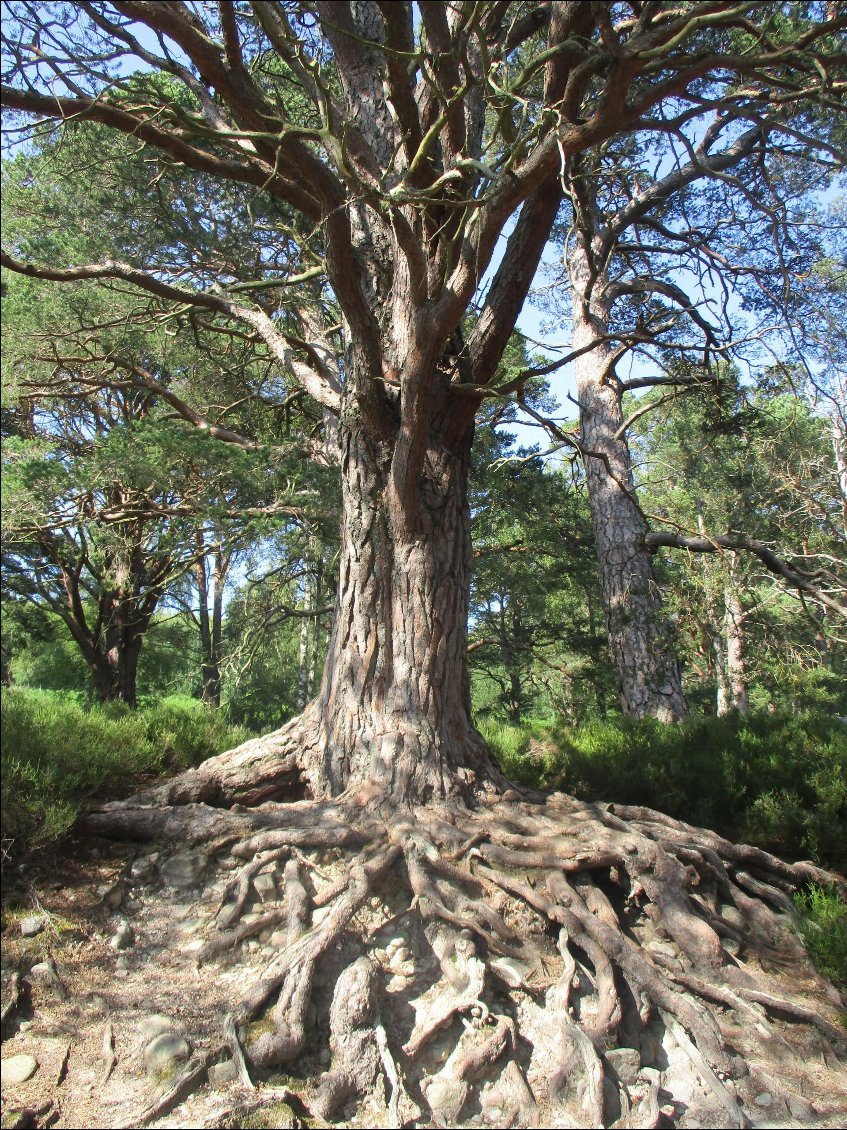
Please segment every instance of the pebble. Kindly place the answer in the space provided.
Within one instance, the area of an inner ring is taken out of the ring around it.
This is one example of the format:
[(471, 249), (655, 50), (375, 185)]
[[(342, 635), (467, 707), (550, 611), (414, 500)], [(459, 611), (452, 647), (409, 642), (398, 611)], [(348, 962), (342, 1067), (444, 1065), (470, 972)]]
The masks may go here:
[(807, 1125), (811, 1125), (813, 1119), (817, 1116), (817, 1112), (814, 1106), (806, 1100), (798, 1096), (792, 1096), (788, 1102), (789, 1111), (793, 1117), (799, 1120)]
[(235, 1080), (238, 1076), (238, 1071), (234, 1061), (228, 1060), (221, 1063), (216, 1064), (210, 1067), (208, 1071), (209, 1080), (212, 1085), (219, 1087)]
[(755, 1097), (754, 1102), (755, 1100), (756, 1105), (763, 1107), (767, 1107), (771, 1105), (773, 1101), (773, 1097), (770, 1092), (764, 1091)]
[(126, 919), (122, 919), (115, 934), (110, 939), (109, 943), (112, 948), (116, 950), (124, 950), (129, 948), (134, 944), (135, 938), (134, 930)]
[(277, 896), (277, 891), (275, 879), (273, 874), (261, 873), (254, 877), (252, 885), (263, 902), (273, 901)]
[(112, 883), (102, 885), (97, 888), (97, 893), (104, 904), (113, 909), (116, 909), (122, 905), (126, 891), (126, 885), (123, 878), (119, 878)]
[(21, 934), (25, 937), (33, 937), (40, 933), (46, 926), (46, 918), (42, 915), (31, 915), (21, 920), (20, 925)]
[(151, 1014), (141, 1019), (139, 1023), (139, 1030), (146, 1041), (150, 1041), (155, 1037), (165, 1032), (169, 1032), (174, 1031), (177, 1027), (176, 1023), (170, 1016), (163, 1014)]
[(190, 1053), (190, 1046), (184, 1037), (174, 1032), (163, 1032), (152, 1040), (144, 1049), (143, 1055), (145, 1064), (149, 1073), (156, 1074), (164, 1071), (181, 1061), (187, 1059)]
[(148, 857), (141, 857), (133, 861), (129, 870), (129, 874), (132, 879), (143, 882), (152, 879), (156, 872), (156, 866), (154, 861)]
[(179, 888), (188, 888), (196, 886), (201, 882), (207, 866), (207, 856), (201, 852), (180, 852), (172, 855), (159, 866), (160, 875), (168, 887)]
[(39, 1065), (34, 1056), (26, 1054), (20, 1054), (2, 1060), (2, 1074), (3, 1084), (12, 1085), (24, 1083), (32, 1077), (38, 1069)]
[(620, 1080), (627, 1085), (635, 1084), (641, 1065), (641, 1056), (639, 1050), (628, 1047), (623, 1047), (606, 1052), (605, 1059)]
[(126, 956), (118, 956), (116, 963), (116, 974), (120, 976), (125, 976), (129, 970), (130, 964)]
[(734, 906), (730, 904), (721, 904), (719, 912), (721, 917), (727, 922), (739, 928), (743, 927), (744, 919), (740, 911)]

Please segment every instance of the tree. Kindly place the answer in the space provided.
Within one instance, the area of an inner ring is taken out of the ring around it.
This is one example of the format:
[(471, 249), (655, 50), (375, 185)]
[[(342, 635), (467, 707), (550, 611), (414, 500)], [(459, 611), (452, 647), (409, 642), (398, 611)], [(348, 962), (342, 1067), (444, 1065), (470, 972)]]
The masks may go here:
[[(699, 1062), (734, 1125), (744, 1118), (720, 1076), (741, 1079), (715, 1025), (625, 933), (617, 913), (589, 872), (601, 868), (635, 905), (642, 896), (697, 973), (681, 982), (708, 999), (742, 1001), (743, 986), (722, 955), (717, 895), (744, 900), (741, 859), (789, 886), (819, 872), (740, 849), (680, 824), (661, 837), (653, 813), (584, 810), (564, 799), (526, 808), (496, 768), (470, 717), (466, 632), (471, 555), (467, 485), (474, 416), (486, 396), (504, 394), (497, 370), (561, 204), (561, 163), (617, 134), (692, 129), (718, 111), (755, 115), (770, 96), (835, 104), (843, 87), (843, 10), (807, 5), (787, 36), (773, 5), (700, 3), (671, 8), (649, 4), (249, 4), (132, 3), (10, 6), (3, 105), (30, 116), (100, 122), (207, 179), (234, 183), (245, 200), (268, 199), (284, 261), (268, 269), (264, 261), (149, 265), (127, 260), (51, 266), (5, 252), (3, 263), (53, 281), (114, 280), (199, 312), (214, 325), (253, 335), (337, 424), (343, 517), (336, 610), (320, 695), (287, 727), (168, 785), (145, 805), (128, 804), (91, 818), (91, 826), (154, 836), (166, 818), (185, 835), (241, 842), (236, 852), (359, 846), (320, 925), (303, 933), (307, 896), (295, 855), (286, 864), (292, 944), (238, 1011), (239, 1022), (255, 1015), (278, 990), (272, 1029), (250, 1040), (249, 1059), (258, 1068), (291, 1059), (303, 1049), (314, 970), (387, 877), (412, 893), (415, 918), (408, 926), (444, 975), (402, 1045), (406, 1070), (419, 1081), (432, 1034), (480, 1002), (493, 967), (515, 994), (539, 985), (567, 1045), (546, 1087), (530, 1088), (521, 1070), (516, 1024), (508, 1011), (473, 1035), (419, 1093), (438, 1121), (456, 1121), (474, 1077), (510, 1053), (499, 1089), (513, 1119), (533, 1120), (535, 1103), (573, 1105), (592, 1126), (603, 1121), (603, 1065), (598, 1052), (624, 1021), (639, 1025), (648, 1000)], [(370, 1091), (381, 1064), (391, 1062), (392, 1116), (405, 1118), (411, 1101), (390, 1057), (402, 1053), (373, 1037), (376, 967), (365, 955), (340, 974), (331, 1014), (333, 1061), (312, 1102), (327, 1119), (349, 1098)], [(595, 992), (576, 1023), (569, 1010), (577, 955), (593, 965)], [(635, 1119), (656, 1121), (658, 1079), (653, 1075)], [(693, 866), (714, 896), (693, 906), (686, 867)], [(226, 811), (300, 791), (307, 804)], [(518, 877), (527, 867), (539, 869), (538, 888)], [(474, 326), (466, 336), (462, 322), (476, 301)], [(826, 1022), (783, 1001), (789, 1014)], [(497, 243), (508, 231), (504, 256), (495, 267)]]
[(642, 473), (642, 499), (645, 509), (665, 526), (686, 529), (701, 527), (703, 537), (726, 537), (727, 547), (677, 566), (671, 573), (672, 600), (688, 636), (705, 634), (697, 662), (710, 664), (717, 714), (734, 709), (746, 714), (750, 683), (772, 683), (771, 669), (781, 655), (791, 654), (797, 668), (819, 667), (835, 625), (827, 623), (827, 607), (773, 573), (757, 554), (731, 549), (733, 532), (743, 531), (761, 547), (796, 545), (798, 552), (786, 560), (802, 580), (812, 580), (824, 596), (836, 600), (845, 592), (845, 543), (839, 520), (840, 499), (828, 421), (792, 389), (781, 372), (773, 369), (745, 389), (737, 371), (726, 370), (709, 403), (691, 396), (676, 404), (672, 411), (641, 416), (642, 435), (633, 441)]
[(689, 393), (708, 388), (721, 364), (750, 346), (730, 297), (744, 295), (761, 310), (759, 291), (772, 292), (777, 278), (783, 298), (771, 304), (774, 324), (764, 331), (760, 321), (750, 330), (753, 343), (794, 334), (798, 286), (793, 279), (823, 255), (820, 219), (810, 195), (825, 188), (834, 176), (831, 157), (843, 135), (839, 118), (810, 115), (808, 106), (781, 100), (759, 107), (757, 114), (719, 112), (695, 139), (668, 134), (652, 138), (615, 137), (566, 161), (562, 175), (568, 198), (563, 249), (573, 335), (570, 353), (558, 364), (574, 363), (580, 412), (578, 444), (584, 458), (609, 644), (623, 710), (629, 714), (677, 721), (687, 713), (673, 629), (665, 616), (646, 538), (650, 526), (639, 505), (623, 407), (625, 393), (661, 385), (667, 396), (636, 407), (633, 420), (680, 391)]

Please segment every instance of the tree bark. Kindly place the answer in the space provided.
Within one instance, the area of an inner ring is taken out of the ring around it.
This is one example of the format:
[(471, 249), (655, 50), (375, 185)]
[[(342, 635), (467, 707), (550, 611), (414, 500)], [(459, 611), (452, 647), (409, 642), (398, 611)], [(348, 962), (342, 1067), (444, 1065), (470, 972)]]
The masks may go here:
[(749, 714), (749, 705), (743, 645), (745, 615), (735, 581), (735, 567), (733, 562), (724, 590), (724, 624), (726, 669), (728, 700), (728, 709), (744, 715)]
[(574, 291), (574, 350), (586, 350), (575, 362), (585, 474), (592, 519), (609, 648), (623, 713), (641, 718), (651, 716), (666, 722), (676, 722), (687, 715), (679, 665), (674, 651), (673, 630), (664, 613), (645, 538), (647, 527), (636, 500), (631, 458), (626, 438), (620, 434), (623, 418), (621, 394), (614, 381), (612, 351), (604, 339), (609, 333), (609, 307), (603, 292), (603, 279), (592, 279), (586, 246), (578, 240), (568, 262)]
[[(216, 708), (221, 706), (221, 660), (222, 638), (223, 596), (224, 585), (230, 562), (230, 555), (223, 552), (218, 545), (210, 555), (204, 543), (202, 533), (198, 532), (196, 540), (198, 556), (195, 566), (195, 573), (198, 589), (198, 621), (201, 649), (202, 693), (203, 702)], [(210, 587), (207, 563), (210, 556), (212, 561), (212, 584)], [(211, 613), (209, 606), (211, 597)]]
[(472, 724), (467, 661), (467, 618), (471, 562), (470, 521), (467, 497), (470, 433), (454, 451), (437, 442), (431, 443), (424, 464), (417, 521), (412, 531), (400, 532), (388, 504), (392, 453), (371, 438), (360, 424), (341, 427), (343, 510), (339, 583), (335, 616), (318, 704), (320, 757), (304, 767), (313, 796), (322, 797), (365, 790), (390, 801), (422, 803), (461, 792), (473, 782), (477, 770), (497, 776), (484, 743)]
[(133, 709), (137, 704), (137, 671), (144, 635), (123, 622), (123, 617), (119, 617), (108, 627), (105, 646), (95, 647), (86, 658), (91, 670), (98, 702), (123, 702)]

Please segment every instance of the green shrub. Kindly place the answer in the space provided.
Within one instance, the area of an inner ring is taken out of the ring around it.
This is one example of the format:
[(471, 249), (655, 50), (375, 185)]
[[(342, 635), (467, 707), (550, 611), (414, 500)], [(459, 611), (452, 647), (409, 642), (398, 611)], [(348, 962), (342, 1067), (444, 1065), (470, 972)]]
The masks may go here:
[(571, 728), (558, 724), (524, 727), (500, 726), (488, 719), (481, 729), (507, 772), (515, 781), (563, 791), (584, 799), (650, 806), (689, 822), (709, 826), (733, 838), (744, 838), (786, 855), (805, 855), (840, 867), (847, 863), (847, 727), (839, 719), (815, 714), (775, 714), (760, 712), (746, 717), (693, 717), (673, 727), (652, 720), (606, 719)]
[(795, 903), (800, 915), (800, 928), (808, 949), (819, 970), (833, 981), (840, 990), (847, 990), (847, 908), (834, 885), (828, 886), (810, 884), (807, 890), (795, 894)]
[(145, 778), (190, 765), (243, 741), (247, 735), (243, 729), (228, 727), (222, 715), (191, 699), (173, 698), (132, 711), (120, 703), (84, 708), (71, 694), (10, 688), (2, 695), (2, 817), (4, 841), (12, 841), (14, 855), (60, 837), (71, 829), (86, 798), (127, 795)]

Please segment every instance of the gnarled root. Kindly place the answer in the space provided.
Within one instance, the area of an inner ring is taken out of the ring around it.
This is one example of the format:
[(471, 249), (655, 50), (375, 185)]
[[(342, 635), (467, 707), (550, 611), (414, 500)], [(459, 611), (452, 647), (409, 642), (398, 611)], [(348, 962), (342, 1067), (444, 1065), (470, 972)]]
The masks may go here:
[(332, 1067), (321, 1079), (313, 1100), (314, 1108), (321, 1117), (328, 1120), (350, 1097), (370, 1093), (378, 1073), (380, 1058), (375, 1032), (376, 1000), (376, 969), (368, 956), (363, 955), (345, 969), (337, 981), (330, 1011), (330, 1047), (332, 1055)]
[[(339, 1117), (343, 1106), (366, 1101), (372, 1118), (381, 1093), (383, 1122), (394, 1127), (411, 1118), (452, 1126), (479, 1115), (491, 1126), (656, 1127), (662, 1114), (674, 1124), (706, 1119), (727, 1126), (746, 1127), (764, 1092), (773, 1106), (767, 1117), (788, 1116), (788, 1103), (817, 1092), (825, 1106), (845, 1084), (845, 1036), (829, 990), (813, 970), (792, 926), (790, 892), (805, 882), (829, 877), (811, 864), (795, 865), (643, 809), (606, 808), (555, 795), (542, 804), (502, 798), (473, 810), (445, 802), (402, 814), (338, 803), (263, 804), (256, 810), (220, 812), (216, 843), (243, 864), (224, 892), (215, 928), (200, 956), (208, 962), (274, 926), (273, 953), (265, 942), (265, 970), (232, 1010), (254, 1081), (280, 1064), (315, 1063), (328, 1044), (332, 1062), (303, 1101), (324, 1120)], [(195, 802), (182, 807), (133, 809), (134, 828), (153, 828), (156, 812), (169, 830), (186, 820), (194, 834), (213, 827), (210, 810)], [(260, 915), (245, 923), (261, 872), (275, 868)], [(823, 1081), (810, 1064), (824, 1056), (831, 1077)]]

